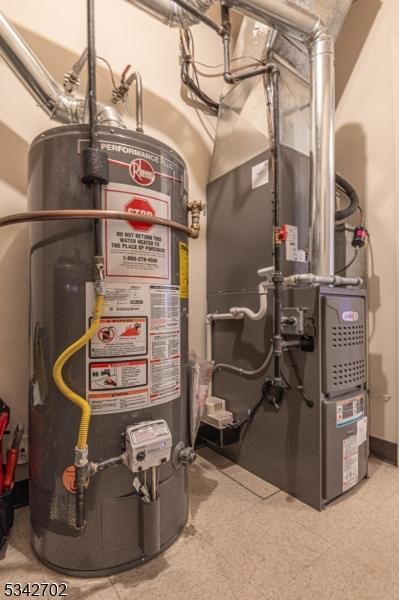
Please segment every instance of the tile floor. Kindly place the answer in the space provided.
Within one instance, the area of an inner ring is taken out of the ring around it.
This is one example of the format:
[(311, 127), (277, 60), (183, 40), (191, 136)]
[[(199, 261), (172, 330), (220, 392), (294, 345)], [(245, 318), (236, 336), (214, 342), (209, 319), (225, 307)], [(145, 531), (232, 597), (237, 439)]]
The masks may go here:
[(191, 472), (190, 520), (183, 535), (169, 550), (140, 568), (115, 576), (93, 580), (68, 578), (48, 570), (33, 555), (28, 543), (29, 509), (19, 510), (6, 559), (0, 563), (0, 599), (6, 582), (68, 581), (68, 599), (73, 600), (236, 600), (399, 600), (399, 470), (374, 459), (370, 460), (370, 479), (319, 513), (209, 450), (203, 450)]

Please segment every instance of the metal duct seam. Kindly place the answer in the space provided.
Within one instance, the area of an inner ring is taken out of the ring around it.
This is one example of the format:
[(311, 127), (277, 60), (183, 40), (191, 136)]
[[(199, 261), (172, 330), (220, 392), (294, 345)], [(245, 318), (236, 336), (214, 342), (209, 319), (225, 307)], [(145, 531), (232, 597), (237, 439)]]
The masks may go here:
[[(170, 27), (178, 27), (187, 28), (199, 23), (199, 19), (194, 16), (183, 9), (174, 2), (170, 0), (126, 0), (131, 4), (151, 15)], [(216, 0), (187, 0), (191, 5), (198, 10), (205, 13)]]

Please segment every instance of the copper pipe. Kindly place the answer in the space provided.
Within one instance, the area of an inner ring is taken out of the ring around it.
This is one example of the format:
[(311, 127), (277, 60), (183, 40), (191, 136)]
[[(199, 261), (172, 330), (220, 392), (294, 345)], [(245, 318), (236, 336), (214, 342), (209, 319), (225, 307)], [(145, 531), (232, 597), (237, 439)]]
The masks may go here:
[(0, 227), (27, 222), (70, 219), (79, 219), (122, 220), (130, 222), (141, 222), (165, 226), (184, 233), (190, 237), (196, 238), (198, 235), (196, 228), (192, 228), (171, 220), (157, 217), (124, 212), (120, 211), (78, 209), (80, 210), (58, 210), (30, 211), (8, 215), (4, 217), (0, 218)]

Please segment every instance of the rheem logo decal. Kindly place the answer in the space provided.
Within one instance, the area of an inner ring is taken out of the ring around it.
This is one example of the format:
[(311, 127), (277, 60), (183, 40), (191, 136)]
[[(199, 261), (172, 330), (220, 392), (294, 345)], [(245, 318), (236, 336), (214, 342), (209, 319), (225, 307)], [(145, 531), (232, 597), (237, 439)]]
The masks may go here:
[[(141, 215), (150, 217), (155, 216), (155, 211), (151, 205), (148, 201), (140, 198), (133, 197), (124, 207), (126, 212), (133, 214)], [(135, 230), (142, 231), (147, 231), (152, 228), (152, 224), (138, 221), (131, 221), (133, 222), (128, 222), (130, 227)]]
[(143, 159), (137, 158), (132, 161), (129, 166), (129, 170), (131, 178), (140, 185), (144, 186), (148, 186), (152, 185), (155, 179), (155, 173), (151, 163)]
[(342, 319), (347, 322), (354, 322), (358, 321), (359, 317), (359, 314), (355, 311), (346, 311), (342, 313)]

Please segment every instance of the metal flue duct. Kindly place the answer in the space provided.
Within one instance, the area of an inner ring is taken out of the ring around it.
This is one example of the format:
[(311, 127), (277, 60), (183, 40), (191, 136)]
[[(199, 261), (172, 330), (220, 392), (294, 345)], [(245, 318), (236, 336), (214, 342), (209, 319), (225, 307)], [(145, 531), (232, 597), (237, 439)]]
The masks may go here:
[[(289, 60), (288, 52), (300, 56), (296, 66), (294, 59), (290, 61), (301, 71), (300, 64), (309, 65), (309, 74), (305, 73), (309, 80), (311, 89), (310, 108), (310, 150), (311, 170), (310, 193), (310, 268), (316, 275), (329, 276), (334, 275), (334, 222), (335, 200), (335, 157), (334, 124), (335, 97), (334, 60), (334, 40), (343, 22), (350, 4), (350, 0), (227, 0), (227, 4), (233, 9), (266, 26), (274, 28), (280, 34), (278, 39), (283, 46), (277, 50)], [(138, 7), (144, 3), (141, 7), (148, 12), (150, 6), (152, 14), (157, 14), (162, 21), (171, 25), (185, 25), (187, 13), (170, 0), (129, 0)], [(196, 10), (206, 11), (211, 2), (207, 0), (188, 0)], [(271, 37), (266, 34), (265, 41)], [(288, 46), (284, 45), (288, 37)]]

